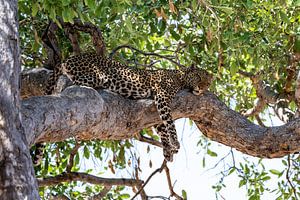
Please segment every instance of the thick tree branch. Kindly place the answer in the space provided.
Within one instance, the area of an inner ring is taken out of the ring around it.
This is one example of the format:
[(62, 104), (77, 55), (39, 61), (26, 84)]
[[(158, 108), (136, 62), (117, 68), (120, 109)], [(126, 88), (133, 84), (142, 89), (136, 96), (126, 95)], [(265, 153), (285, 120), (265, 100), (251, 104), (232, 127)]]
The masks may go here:
[[(29, 144), (33, 144), (39, 141), (45, 141), (49, 142), (62, 141), (72, 137), (82, 140), (100, 139), (104, 140), (109, 139), (115, 140), (131, 138), (135, 137), (138, 132), (144, 128), (150, 127), (156, 124), (160, 121), (156, 108), (152, 100), (130, 100), (105, 91), (101, 91), (97, 92), (93, 89), (84, 87), (73, 86), (68, 88), (58, 95), (54, 96), (50, 96), (32, 97), (22, 101), (22, 114), (25, 131)], [(197, 125), (204, 135), (213, 140), (234, 148), (242, 152), (253, 156), (270, 158), (281, 157), (291, 153), (300, 151), (300, 119), (296, 119), (282, 126), (274, 127), (262, 127), (254, 124), (238, 113), (230, 109), (213, 94), (208, 92), (201, 96), (196, 96), (188, 92), (183, 91), (176, 96), (172, 105), (173, 117), (175, 119), (187, 117), (195, 121)]]
[[(98, 27), (93, 24), (88, 22), (82, 23), (81, 20), (77, 19), (73, 21), (75, 22), (73, 24), (65, 22), (64, 23), (62, 19), (60, 19), (60, 22), (64, 28), (68, 29), (70, 32), (70, 30), (74, 31), (76, 30), (85, 32), (90, 34), (92, 41), (96, 49), (97, 54), (101, 56), (104, 56), (106, 51), (106, 46), (101, 31)], [(74, 43), (70, 37), (72, 44)], [(73, 47), (74, 49), (74, 44)]]
[(50, 21), (41, 38), (43, 42), (43, 45), (47, 52), (48, 58), (45, 64), (45, 67), (47, 67), (47, 69), (54, 69), (55, 65), (58, 64), (61, 60), (62, 54), (61, 56), (61, 51), (58, 46), (58, 42), (55, 34), (58, 29), (58, 27), (55, 22)]
[(56, 185), (62, 182), (66, 182), (77, 181), (87, 182), (93, 184), (101, 185), (109, 187), (109, 186), (120, 185), (128, 186), (132, 187), (137, 186), (143, 184), (143, 182), (138, 180), (133, 179), (119, 178), (120, 179), (114, 178), (104, 178), (95, 176), (90, 174), (78, 172), (68, 172), (53, 177), (41, 178), (37, 178), (39, 187), (49, 186)]

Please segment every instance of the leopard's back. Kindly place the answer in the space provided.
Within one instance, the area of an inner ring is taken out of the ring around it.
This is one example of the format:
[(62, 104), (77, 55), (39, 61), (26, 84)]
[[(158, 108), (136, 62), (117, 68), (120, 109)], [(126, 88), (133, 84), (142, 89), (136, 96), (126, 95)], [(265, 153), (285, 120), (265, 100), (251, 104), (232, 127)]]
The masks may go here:
[(207, 90), (213, 77), (204, 70), (192, 67), (187, 69), (179, 70), (158, 70), (154, 71), (148, 70), (141, 70), (136, 68), (130, 67), (118, 62), (92, 54), (84, 54), (77, 56), (73, 56), (69, 58), (55, 68), (54, 74), (49, 85), (50, 89), (47, 91), (52, 91), (54, 86), (56, 83), (59, 76), (63, 74), (67, 75), (74, 84), (92, 87), (96, 89), (100, 88), (104, 88), (128, 98), (139, 99), (154, 97), (156, 107), (162, 122), (158, 127), (157, 130), (162, 142), (165, 159), (169, 161), (173, 161), (173, 154), (177, 152), (180, 146), (177, 137), (175, 126), (171, 114), (171, 103), (177, 92), (182, 89), (187, 88), (191, 89), (196, 96)]

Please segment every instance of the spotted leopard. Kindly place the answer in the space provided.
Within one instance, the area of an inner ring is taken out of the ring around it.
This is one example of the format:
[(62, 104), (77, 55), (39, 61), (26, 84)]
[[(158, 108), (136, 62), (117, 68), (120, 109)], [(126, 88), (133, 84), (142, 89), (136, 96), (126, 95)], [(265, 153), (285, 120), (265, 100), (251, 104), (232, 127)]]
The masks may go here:
[(207, 71), (193, 67), (179, 70), (145, 70), (129, 67), (116, 61), (98, 56), (92, 53), (89, 53), (70, 57), (56, 67), (51, 80), (48, 85), (46, 93), (51, 94), (60, 75), (65, 74), (75, 85), (88, 86), (97, 89), (103, 88), (119, 94), (127, 98), (135, 99), (154, 98), (158, 113), (163, 123), (157, 127), (157, 132), (160, 136), (163, 148), (163, 153), (166, 160), (171, 162), (173, 159), (173, 154), (177, 153), (180, 146), (178, 141), (174, 122), (172, 118), (170, 105), (177, 92), (185, 88), (190, 89), (196, 96), (208, 89), (212, 80), (212, 75), (207, 72)]

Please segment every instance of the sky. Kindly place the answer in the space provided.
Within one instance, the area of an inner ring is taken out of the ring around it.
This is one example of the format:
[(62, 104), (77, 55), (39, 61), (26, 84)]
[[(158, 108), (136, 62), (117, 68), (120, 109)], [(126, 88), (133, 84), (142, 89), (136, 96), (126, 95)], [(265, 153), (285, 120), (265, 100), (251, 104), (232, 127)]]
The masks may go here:
[[(216, 157), (205, 156), (206, 164), (204, 169), (202, 165), (202, 159), (205, 152), (200, 146), (196, 146), (202, 133), (195, 126), (191, 126), (184, 122), (187, 119), (181, 119), (176, 121), (177, 132), (181, 141), (181, 148), (178, 154), (174, 157), (174, 161), (172, 163), (168, 163), (170, 170), (172, 181), (175, 185), (174, 189), (177, 194), (181, 195), (182, 188), (186, 191), (188, 199), (195, 200), (199, 199), (212, 200), (216, 199), (215, 190), (211, 187), (220, 181), (221, 176), (219, 173), (225, 168), (226, 170), (232, 162), (231, 156), (229, 156), (215, 168), (211, 170), (221, 158), (228, 154), (230, 148), (218, 143), (213, 142), (210, 148), (219, 155)], [(233, 174), (226, 178), (225, 181), (226, 188), (222, 189), (220, 193), (224, 199), (237, 200), (247, 199), (245, 188), (239, 188), (238, 186), (240, 179)], [(147, 195), (152, 196), (169, 196), (169, 192), (165, 174), (156, 174), (145, 188)], [(281, 159), (264, 159), (263, 162), (267, 170), (272, 169), (282, 169)], [(143, 159), (145, 167), (144, 166), (143, 177), (145, 180), (155, 169), (160, 167), (161, 162), (155, 162), (155, 165), (151, 168), (147, 167), (147, 159)], [(163, 160), (162, 152), (158, 147), (155, 152), (151, 152), (151, 157), (161, 161)], [(234, 150), (235, 162), (243, 161), (244, 154)], [(277, 179), (273, 176), (268, 185), (276, 187)], [(261, 198), (268, 200), (268, 199), (273, 200), (277, 196), (266, 194)], [(247, 155), (247, 160), (257, 162), (258, 159)], [(146, 151), (145, 147), (139, 147), (142, 151)], [(148, 145), (138, 144), (142, 146), (146, 146)], [(182, 128), (185, 123), (185, 129)]]
[[(182, 190), (186, 191), (188, 200), (196, 200), (200, 199), (211, 200), (219, 199), (238, 200), (248, 199), (245, 187), (240, 188), (238, 187), (240, 179), (234, 174), (226, 177), (224, 183), (227, 186), (219, 193), (222, 197), (217, 198), (215, 191), (212, 187), (218, 183), (221, 177), (220, 171), (228, 168), (232, 163), (232, 157), (228, 156), (221, 163), (219, 161), (230, 152), (230, 148), (216, 142), (212, 142), (210, 149), (217, 153), (218, 157), (211, 157), (206, 154), (205, 159), (206, 165), (204, 169), (202, 161), (206, 151), (200, 146), (196, 146), (202, 134), (195, 125), (190, 125), (187, 119), (180, 119), (175, 122), (178, 135), (181, 145), (179, 152), (174, 156), (174, 161), (168, 164), (170, 171), (171, 177), (175, 192), (181, 196)], [(142, 180), (146, 180), (151, 173), (161, 166), (163, 159), (162, 149), (154, 146), (150, 146), (150, 152), (147, 153), (148, 144), (133, 140), (134, 147), (128, 155), (135, 153), (140, 156), (142, 172), (139, 175)], [(145, 187), (145, 191), (148, 196), (160, 196), (169, 197), (170, 193), (168, 187), (166, 176), (164, 172), (154, 175), (150, 181)], [(100, 176), (110, 178), (132, 178), (131, 175), (133, 168), (126, 168), (113, 174), (108, 170)], [(284, 168), (281, 163), (281, 159), (263, 159), (262, 162), (266, 168), (265, 170), (275, 169), (279, 170)], [(258, 162), (257, 158), (243, 154), (235, 150), (233, 150), (236, 165), (240, 161), (244, 161), (245, 157), (249, 161)], [(103, 169), (103, 163), (96, 163), (93, 161), (85, 162), (82, 169), (93, 168)], [(271, 180), (267, 181), (267, 187), (275, 190), (278, 179), (275, 175), (271, 175)], [(267, 200), (272, 200), (276, 198), (276, 194), (271, 194), (267, 193), (260, 199)], [(277, 119), (269, 120), (266, 122), (270, 125), (279, 125), (281, 124)], [(152, 162), (152, 168), (148, 167), (150, 159)], [(99, 176), (99, 171), (94, 171), (94, 174)], [(134, 194), (130, 188), (127, 193)], [(154, 200), (160, 198), (153, 198)], [(141, 199), (139, 197), (135, 199)]]

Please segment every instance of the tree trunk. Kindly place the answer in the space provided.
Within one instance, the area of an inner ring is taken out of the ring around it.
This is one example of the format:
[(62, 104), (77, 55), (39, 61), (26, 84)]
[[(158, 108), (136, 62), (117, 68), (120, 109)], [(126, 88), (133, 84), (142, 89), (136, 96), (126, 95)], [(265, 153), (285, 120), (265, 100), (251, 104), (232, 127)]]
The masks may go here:
[(0, 50), (1, 54), (0, 59), (0, 137), (0, 199), (10, 200), (25, 199), (39, 199), (36, 181), (26, 139), (23, 128), (21, 123), (20, 106), (19, 77), (20, 73), (18, 28), (17, 11), (17, 1), (0, 0)]

